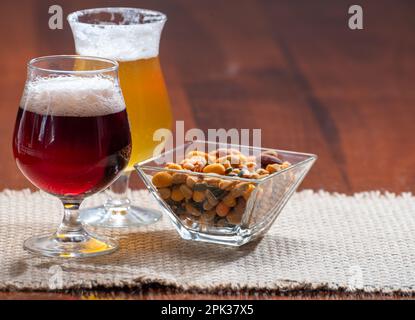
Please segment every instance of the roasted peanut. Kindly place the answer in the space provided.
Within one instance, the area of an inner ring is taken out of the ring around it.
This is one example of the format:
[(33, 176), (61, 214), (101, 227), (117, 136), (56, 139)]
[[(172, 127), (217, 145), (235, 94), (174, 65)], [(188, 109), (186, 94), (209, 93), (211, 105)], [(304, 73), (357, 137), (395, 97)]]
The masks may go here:
[(266, 170), (271, 174), (277, 172), (281, 170), (281, 166), (278, 164), (269, 164), (266, 166)]
[(226, 163), (227, 163), (231, 164), (230, 163), (227, 157), (227, 156), (222, 156), (224, 157), (218, 157), (215, 162), (223, 165)]
[(203, 168), (206, 166), (207, 162), (207, 161), (204, 157), (198, 156), (192, 156), (189, 160), (188, 158), (188, 162), (190, 162), (194, 167), (193, 171), (198, 172), (202, 172)]
[(267, 175), (270, 173), (265, 169), (260, 168), (256, 170), (256, 173), (260, 175), (260, 176), (263, 175)]
[(188, 176), (186, 180), (186, 184), (189, 188), (193, 188), (195, 184), (198, 180), (198, 178), (194, 176)]
[(257, 165), (256, 162), (247, 162), (246, 165), (247, 169), (251, 172), (255, 171)]
[(213, 208), (212, 210), (209, 210), (207, 211), (203, 214), (207, 220), (211, 221), (214, 220), (215, 216), (216, 218), (216, 212)]
[(212, 210), (215, 206), (216, 205), (212, 205), (209, 201), (205, 200), (203, 204), (203, 209), (207, 211)]
[(246, 201), (242, 198), (238, 198), (237, 204), (236, 205), (233, 209), (232, 211), (236, 214), (240, 214), (241, 216), (244, 212), (246, 207)]
[(236, 198), (242, 195), (248, 188), (249, 183), (245, 182), (240, 182), (242, 183), (238, 183), (230, 192), (230, 196)]
[(224, 175), (225, 173), (225, 168), (222, 164), (216, 163), (212, 164), (210, 164), (205, 167), (204, 166), (203, 172), (206, 173), (215, 173), (220, 175)]
[(206, 190), (205, 193), (206, 198), (210, 205), (213, 207), (217, 205), (219, 201), (215, 196), (210, 190)]
[(195, 168), (195, 167), (192, 163), (188, 162), (183, 162), (182, 165), (183, 169), (189, 170), (193, 171)]
[(169, 199), (171, 194), (171, 190), (168, 188), (161, 188), (159, 189), (158, 190), (159, 194), (161, 198), (165, 200)]
[(220, 202), (216, 207), (216, 212), (218, 216), (223, 217), (224, 217), (229, 213), (230, 207), (227, 206), (224, 202)]
[(178, 202), (182, 201), (185, 197), (183, 193), (182, 193), (180, 188), (178, 187), (174, 187), (172, 190), (171, 195), (171, 199), (174, 201)]
[(172, 176), (172, 183), (175, 184), (181, 184), (186, 182), (187, 178), (187, 174), (181, 173), (173, 173)]
[(180, 215), (180, 218), (184, 225), (190, 228), (192, 227), (194, 222), (193, 223), (194, 218), (191, 214), (187, 213), (185, 213)]
[(223, 203), (227, 205), (229, 207), (234, 207), (236, 204), (236, 199), (233, 197), (229, 195), (226, 196), (222, 199)]
[(226, 217), (226, 219), (230, 224), (237, 225), (241, 223), (242, 218), (242, 214), (238, 214), (233, 209)]
[[(173, 163), (168, 163), (165, 168), (168, 169), (178, 170), (182, 170), (183, 169), (179, 164)], [(168, 173), (172, 174), (175, 172), (170, 172)]]
[(193, 195), (193, 192), (187, 185), (183, 184), (179, 187), (180, 190), (183, 194), (186, 199), (191, 199)]
[(169, 173), (165, 172), (159, 172), (155, 174), (152, 179), (152, 183), (158, 188), (164, 188), (168, 187), (172, 185), (172, 177)]
[(198, 202), (203, 202), (205, 200), (206, 196), (205, 197), (205, 192), (201, 191), (194, 191), (193, 194), (193, 201)]
[(251, 194), (255, 188), (256, 187), (252, 184), (249, 184), (247, 190), (245, 190), (245, 192), (243, 194), (243, 198), (247, 201), (249, 198)]
[(228, 180), (222, 180), (219, 184), (219, 188), (223, 190), (228, 190), (234, 186), (237, 182), (238, 181)]
[(208, 185), (215, 187), (219, 187), (219, 183), (221, 182), (221, 179), (215, 178), (206, 178), (205, 181)]

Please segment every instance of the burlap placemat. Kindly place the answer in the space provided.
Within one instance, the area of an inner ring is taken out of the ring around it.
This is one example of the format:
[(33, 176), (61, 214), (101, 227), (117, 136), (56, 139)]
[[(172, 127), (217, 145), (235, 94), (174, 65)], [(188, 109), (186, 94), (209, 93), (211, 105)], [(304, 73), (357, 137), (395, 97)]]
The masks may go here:
[[(138, 288), (145, 284), (154, 283), (185, 290), (210, 291), (225, 290), (229, 291), (260, 290), (278, 291), (295, 289), (338, 290), (360, 290), (364, 292), (375, 292), (411, 294), (415, 293), (415, 197), (409, 194), (397, 196), (390, 194), (382, 195), (378, 192), (363, 193), (352, 196), (306, 191), (295, 194), (273, 226), (262, 240), (239, 248), (225, 247), (181, 240), (166, 217), (154, 225), (121, 233), (112, 231), (105, 233), (119, 238), (121, 249), (112, 255), (80, 260), (61, 260), (31, 256), (22, 249), (23, 240), (30, 236), (54, 231), (61, 218), (61, 209), (59, 201), (40, 192), (20, 191), (3, 191), (0, 195), (0, 290), (22, 290), (81, 289), (103, 287), (111, 288), (122, 287)], [(134, 202), (157, 207), (146, 191), (133, 191), (130, 195)], [(105, 196), (101, 194), (88, 200), (86, 206), (101, 204)]]

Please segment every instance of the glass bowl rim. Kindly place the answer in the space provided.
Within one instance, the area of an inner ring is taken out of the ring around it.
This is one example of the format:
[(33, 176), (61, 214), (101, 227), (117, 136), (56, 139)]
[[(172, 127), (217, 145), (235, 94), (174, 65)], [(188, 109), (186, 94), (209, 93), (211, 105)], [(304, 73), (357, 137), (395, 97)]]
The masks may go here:
[(279, 175), (301, 166), (309, 162), (315, 162), (319, 157), (315, 154), (293, 151), (279, 149), (252, 147), (254, 146), (233, 144), (225, 143), (230, 148), (248, 148), (258, 150), (269, 150), (288, 154), (306, 156), (307, 158), (289, 166), (282, 170), (270, 174), (264, 177), (255, 179), (232, 176), (220, 175), (213, 173), (193, 172), (193, 171), (182, 169), (181, 170), (164, 168), (152, 165), (146, 165), (146, 164), (155, 160), (168, 153), (172, 153), (177, 149), (195, 143), (208, 143), (222, 145), (220, 143), (204, 140), (194, 140), (178, 146), (168, 151), (164, 151), (159, 155), (140, 162), (134, 165), (134, 169), (141, 171), (145, 170), (161, 172), (165, 171), (177, 173), (192, 174), (190, 175), (213, 178), (218, 178), (226, 180), (233, 180), (243, 182), (262, 183)]

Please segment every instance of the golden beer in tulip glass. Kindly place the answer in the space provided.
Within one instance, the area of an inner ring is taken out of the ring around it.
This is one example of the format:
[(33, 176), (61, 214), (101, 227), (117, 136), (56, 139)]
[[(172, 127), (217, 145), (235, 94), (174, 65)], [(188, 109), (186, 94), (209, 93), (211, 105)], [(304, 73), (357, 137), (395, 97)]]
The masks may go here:
[(91, 55), (114, 59), (119, 63), (119, 74), (122, 92), (125, 100), (131, 129), (132, 143), (132, 151), (130, 161), (123, 175), (111, 186), (107, 202), (101, 207), (86, 210), (82, 211), (81, 217), (84, 222), (94, 226), (117, 227), (133, 227), (156, 222), (161, 216), (160, 212), (137, 206), (132, 206), (126, 195), (129, 177), (135, 163), (142, 161), (151, 157), (156, 147), (161, 143), (153, 139), (153, 135), (156, 130), (163, 128), (171, 129), (172, 117), (169, 99), (159, 61), (159, 45), (161, 33), (167, 18), (163, 13), (155, 11), (135, 8), (98, 8), (79, 11), (69, 14), (68, 18), (74, 37), (76, 52), (82, 55)]

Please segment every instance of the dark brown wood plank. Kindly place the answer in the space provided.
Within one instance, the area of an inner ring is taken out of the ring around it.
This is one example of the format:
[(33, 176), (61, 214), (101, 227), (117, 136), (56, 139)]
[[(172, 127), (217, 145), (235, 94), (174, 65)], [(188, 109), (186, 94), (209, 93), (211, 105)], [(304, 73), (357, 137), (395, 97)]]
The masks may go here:
[[(413, 63), (408, 57), (414, 54), (415, 42), (413, 38), (414, 24), (410, 13), (414, 8), (414, 2), (362, 1), (365, 12), (365, 31), (350, 31), (346, 26), (344, 13), (350, 2), (345, 1), (325, 1), (311, 2), (303, 1), (301, 6), (285, 6), (285, 11), (273, 1), (263, 1), (265, 11), (269, 18), (270, 26), (274, 31), (274, 40), (285, 48), (285, 55), (310, 110), (317, 123), (308, 125), (309, 132), (321, 131), (328, 152), (322, 152), (319, 163), (313, 173), (323, 173), (320, 187), (328, 190), (352, 192), (373, 189), (396, 191), (413, 191), (414, 172), (411, 168), (415, 162), (411, 151), (402, 156), (401, 150), (413, 150), (414, 143), (410, 138), (415, 118), (413, 106), (414, 96), (409, 79), (413, 77)], [(337, 179), (333, 176), (325, 178), (328, 164), (338, 168), (341, 175)], [(315, 138), (312, 133), (307, 138)], [(295, 15), (297, 19), (289, 19)]]

